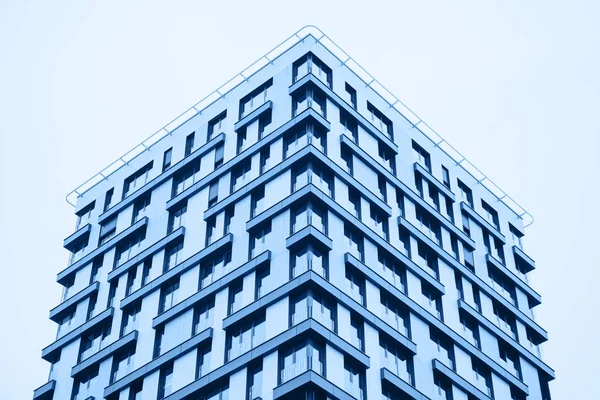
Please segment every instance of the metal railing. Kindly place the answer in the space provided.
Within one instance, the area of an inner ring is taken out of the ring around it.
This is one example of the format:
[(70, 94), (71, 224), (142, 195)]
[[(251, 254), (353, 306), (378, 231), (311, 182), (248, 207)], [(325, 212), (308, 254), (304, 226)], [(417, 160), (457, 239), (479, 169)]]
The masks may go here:
[(65, 197), (68, 203), (75, 206), (75, 201), (86, 192), (146, 151), (191, 118), (199, 114), (268, 65), (273, 63), (276, 59), (293, 46), (311, 36), (328, 50), (344, 65), (350, 69), (360, 79), (404, 118), (412, 124), (413, 128), (418, 130), (423, 134), (467, 172), (479, 183), (523, 220), (524, 227), (531, 225), (534, 220), (533, 216), (522, 207), (445, 140), (415, 113), (401, 101), (397, 98), (318, 28), (312, 25), (307, 25), (296, 32), (254, 63), (213, 92), (188, 109), (127, 153), (122, 156), (71, 192)]

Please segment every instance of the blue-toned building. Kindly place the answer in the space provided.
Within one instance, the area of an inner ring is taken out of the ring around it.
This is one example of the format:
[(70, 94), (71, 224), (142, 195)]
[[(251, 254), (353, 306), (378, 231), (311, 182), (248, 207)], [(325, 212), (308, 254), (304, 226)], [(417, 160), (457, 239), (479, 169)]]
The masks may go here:
[(66, 197), (75, 207), (77, 228), (63, 243), (72, 256), (56, 280), (64, 287), (62, 300), (49, 314), (58, 325), (57, 337), (41, 352), (51, 365), (48, 382), (34, 391), (34, 399), (82, 400), (219, 399), (244, 400), (317, 399), (512, 399), (551, 400), (548, 385), (555, 373), (542, 359), (539, 345), (547, 340), (547, 333), (535, 320), (533, 310), (542, 300), (526, 278), (536, 265), (521, 245), (525, 227), (532, 218), (315, 27), (305, 27), (236, 77)]

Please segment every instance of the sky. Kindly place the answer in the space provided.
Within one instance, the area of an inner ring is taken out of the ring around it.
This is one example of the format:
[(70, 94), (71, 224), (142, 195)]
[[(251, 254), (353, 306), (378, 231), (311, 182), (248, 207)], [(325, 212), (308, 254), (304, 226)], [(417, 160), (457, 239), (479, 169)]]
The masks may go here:
[(542, 296), (543, 304), (535, 309), (538, 322), (549, 332), (549, 341), (543, 345), (544, 360), (556, 370), (557, 379), (550, 384), (553, 399), (588, 398), (597, 391), (597, 361), (600, 357), (598, 282), (600, 278), (599, 196), (600, 104), (600, 1), (513, 0), (397, 1), (219, 1), (50, 1), (0, 0), (0, 289), (0, 399), (31, 399), (33, 389), (46, 382), (50, 365), (41, 359), (41, 349), (54, 341), (57, 325), (48, 319), (48, 311), (59, 303), (61, 288), (56, 282), (56, 274), (66, 267), (68, 255), (61, 242), (75, 229), (73, 211), (63, 196), (239, 72), (304, 25), (315, 24), (513, 198), (534, 215), (536, 222), (526, 230), (525, 249), (538, 263), (530, 281)]

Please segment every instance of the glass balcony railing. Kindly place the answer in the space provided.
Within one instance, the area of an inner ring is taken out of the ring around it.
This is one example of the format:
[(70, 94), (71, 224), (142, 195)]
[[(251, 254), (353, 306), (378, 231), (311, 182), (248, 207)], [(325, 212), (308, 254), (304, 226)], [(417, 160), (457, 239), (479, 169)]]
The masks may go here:
[(408, 373), (406, 361), (402, 360), (399, 358), (392, 356), (387, 357), (381, 357), (381, 365), (389, 370), (404, 381), (411, 384), (411, 377), (409, 373)]
[(213, 268), (213, 272), (205, 277), (201, 281), (201, 290), (221, 278), (226, 275), (233, 270), (232, 263), (228, 263), (228, 264), (224, 266), (220, 265)]
[(364, 305), (364, 298), (358, 286), (347, 280), (346, 281), (346, 294), (356, 301), (357, 302), (362, 305)]
[(110, 344), (110, 341), (106, 338), (102, 339), (98, 336), (93, 342), (90, 348), (89, 348), (81, 353), (79, 358), (80, 362), (88, 358), (92, 355), (95, 354), (105, 347)]
[(123, 362), (118, 366), (117, 370), (113, 373), (111, 382), (115, 382), (132, 372), (134, 369), (134, 363), (132, 359), (131, 359), (127, 361), (129, 362)]
[(252, 349), (265, 342), (266, 334), (265, 330), (265, 326), (263, 323), (259, 328), (255, 329), (254, 335), (248, 340), (238, 343), (232, 344), (232, 347), (228, 351), (228, 360), (230, 361), (236, 358)]
[(441, 313), (437, 308), (436, 302), (424, 296), (421, 296), (420, 304), (430, 313), (436, 317), (436, 318), (441, 320), (442, 315), (441, 314)]
[(305, 308), (300, 308), (295, 310), (295, 312), (292, 316), (292, 324), (296, 325), (308, 319), (309, 317), (315, 320), (328, 329), (334, 333), (334, 322), (329, 315), (327, 315), (319, 311), (317, 311), (313, 308), (312, 310), (308, 310)]
[(200, 171), (195, 172), (185, 179), (181, 180), (174, 186), (173, 193), (173, 198), (198, 182), (201, 178), (201, 176)]
[(129, 321), (127, 325), (123, 328), (122, 335), (123, 336), (127, 335), (128, 334), (134, 330), (137, 330), (139, 325), (139, 318), (134, 319), (136, 320)]
[(504, 298), (512, 304), (516, 306), (516, 303), (510, 292), (506, 290), (503, 286), (497, 283), (494, 279), (490, 278), (488, 278), (488, 282), (492, 288)]
[(310, 270), (316, 273), (327, 280), (326, 272), (321, 263), (317, 263), (313, 261), (307, 257), (303, 257), (301, 258), (296, 258), (295, 265), (292, 269), (292, 278), (295, 278), (306, 272)]
[(516, 340), (516, 336), (512, 329), (510, 324), (505, 321), (497, 316), (496, 317), (493, 321), (495, 325), (512, 338)]
[(254, 246), (251, 250), (251, 258), (253, 258), (259, 255), (265, 251), (269, 249), (269, 247), (266, 241), (261, 240), (259, 241), (255, 241)]
[(285, 366), (281, 372), (281, 382), (284, 383), (296, 377), (309, 370), (311, 370), (319, 374), (319, 375), (323, 375), (323, 364), (317, 359), (311, 357), (307, 357), (298, 360), (295, 362), (287, 366)]
[(471, 383), (481, 391), (485, 394), (490, 397), (492, 396), (492, 391), (491, 387), (488, 387), (487, 383), (485, 379), (485, 378), (473, 371), (473, 376), (471, 380)]
[(213, 316), (212, 311), (209, 315), (202, 318), (197, 322), (194, 328), (194, 332), (197, 334), (211, 327), (213, 323)]
[(93, 398), (94, 387), (96, 382), (98, 379), (97, 375), (89, 381), (85, 383), (80, 383), (79, 388), (79, 390), (77, 394), (73, 396), (73, 400), (83, 400), (87, 399), (91, 397)]
[(252, 179), (252, 175), (248, 173), (240, 177), (238, 177), (232, 186), (232, 193), (238, 190), (248, 184)]
[(408, 329), (404, 324), (404, 320), (396, 314), (389, 310), (386, 312), (385, 308), (382, 307), (382, 310), (380, 314), (381, 319), (400, 333), (404, 336), (408, 338)]
[(500, 358), (499, 362), (504, 368), (505, 369), (511, 373), (511, 374), (519, 379), (521, 379), (520, 373), (513, 362), (509, 360), (504, 360)]
[(252, 385), (248, 390), (248, 398), (249, 400), (262, 399), (262, 388), (257, 385)]
[(69, 265), (70, 265), (82, 258), (85, 253), (86, 247), (84, 247), (75, 252), (70, 253), (69, 258)]
[(462, 337), (477, 348), (479, 348), (479, 343), (477, 338), (473, 332), (465, 326), (461, 324), (462, 329)]
[(386, 268), (383, 264), (379, 263), (381, 276), (387, 281), (399, 290), (404, 293), (406, 293), (404, 284), (402, 281), (400, 276), (395, 273), (392, 269)]
[(363, 351), (363, 342), (359, 337), (355, 335), (351, 335), (350, 338), (350, 342), (353, 346), (362, 351)]
[(452, 359), (450, 357), (448, 352), (443, 348), (439, 346), (438, 347), (438, 352), (436, 358), (446, 366), (451, 369), (454, 370), (454, 363)]
[(363, 400), (365, 398), (363, 389), (359, 388), (358, 381), (350, 381), (350, 380), (346, 378), (345, 383), (344, 390), (355, 398), (359, 400)]

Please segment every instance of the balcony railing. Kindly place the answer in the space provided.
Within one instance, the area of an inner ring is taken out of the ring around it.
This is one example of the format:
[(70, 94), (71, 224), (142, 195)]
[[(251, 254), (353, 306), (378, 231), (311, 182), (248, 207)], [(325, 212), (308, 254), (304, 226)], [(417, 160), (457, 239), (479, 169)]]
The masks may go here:
[(252, 335), (250, 339), (239, 343), (232, 344), (232, 347), (228, 351), (228, 359), (229, 361), (234, 359), (265, 342), (266, 336), (265, 325), (262, 323), (261, 327), (255, 330), (254, 335)]
[(306, 308), (300, 308), (295, 310), (295, 312), (292, 316), (292, 324), (296, 325), (310, 317), (315, 320), (328, 329), (333, 332), (334, 330), (334, 321), (327, 315), (319, 311), (315, 311), (315, 309), (309, 310)]
[(485, 379), (480, 375), (474, 371), (473, 372), (473, 378), (471, 379), (471, 383), (481, 391), (491, 398), (492, 394), (492, 390), (491, 388), (487, 386), (487, 383)]
[(347, 280), (346, 281), (346, 289), (347, 289), (346, 293), (353, 299), (357, 302), (362, 305), (364, 305), (364, 298), (358, 286)]
[(392, 356), (388, 357), (382, 357), (381, 359), (382, 367), (386, 368), (407, 383), (411, 384), (411, 377), (409, 373), (408, 373), (406, 361), (402, 360), (399, 358)]
[(197, 334), (207, 329), (212, 326), (213, 322), (213, 316), (212, 312), (205, 318), (200, 318), (200, 319), (196, 324), (194, 328), (194, 332)]
[(381, 319), (400, 333), (404, 336), (408, 338), (408, 329), (404, 324), (404, 320), (392, 311), (385, 312), (387, 311), (382, 306), (382, 310), (380, 314)]
[(174, 186), (173, 191), (173, 198), (195, 184), (196, 183), (201, 180), (201, 175), (200, 171), (197, 171), (185, 179), (180, 181)]
[(110, 341), (106, 338), (102, 339), (98, 336), (93, 342), (90, 348), (86, 350), (81, 353), (79, 358), (80, 362), (86, 359), (92, 355), (98, 352), (109, 344), (110, 344)]
[(345, 382), (344, 390), (350, 394), (355, 398), (361, 400), (365, 399), (363, 389), (359, 388), (358, 381), (352, 381), (352, 382), (347, 378), (346, 377)]
[(285, 367), (281, 372), (281, 382), (284, 383), (296, 377), (309, 370), (311, 370), (319, 374), (319, 375), (323, 375), (323, 364), (317, 359), (311, 357), (307, 357), (296, 361), (290, 365)]

